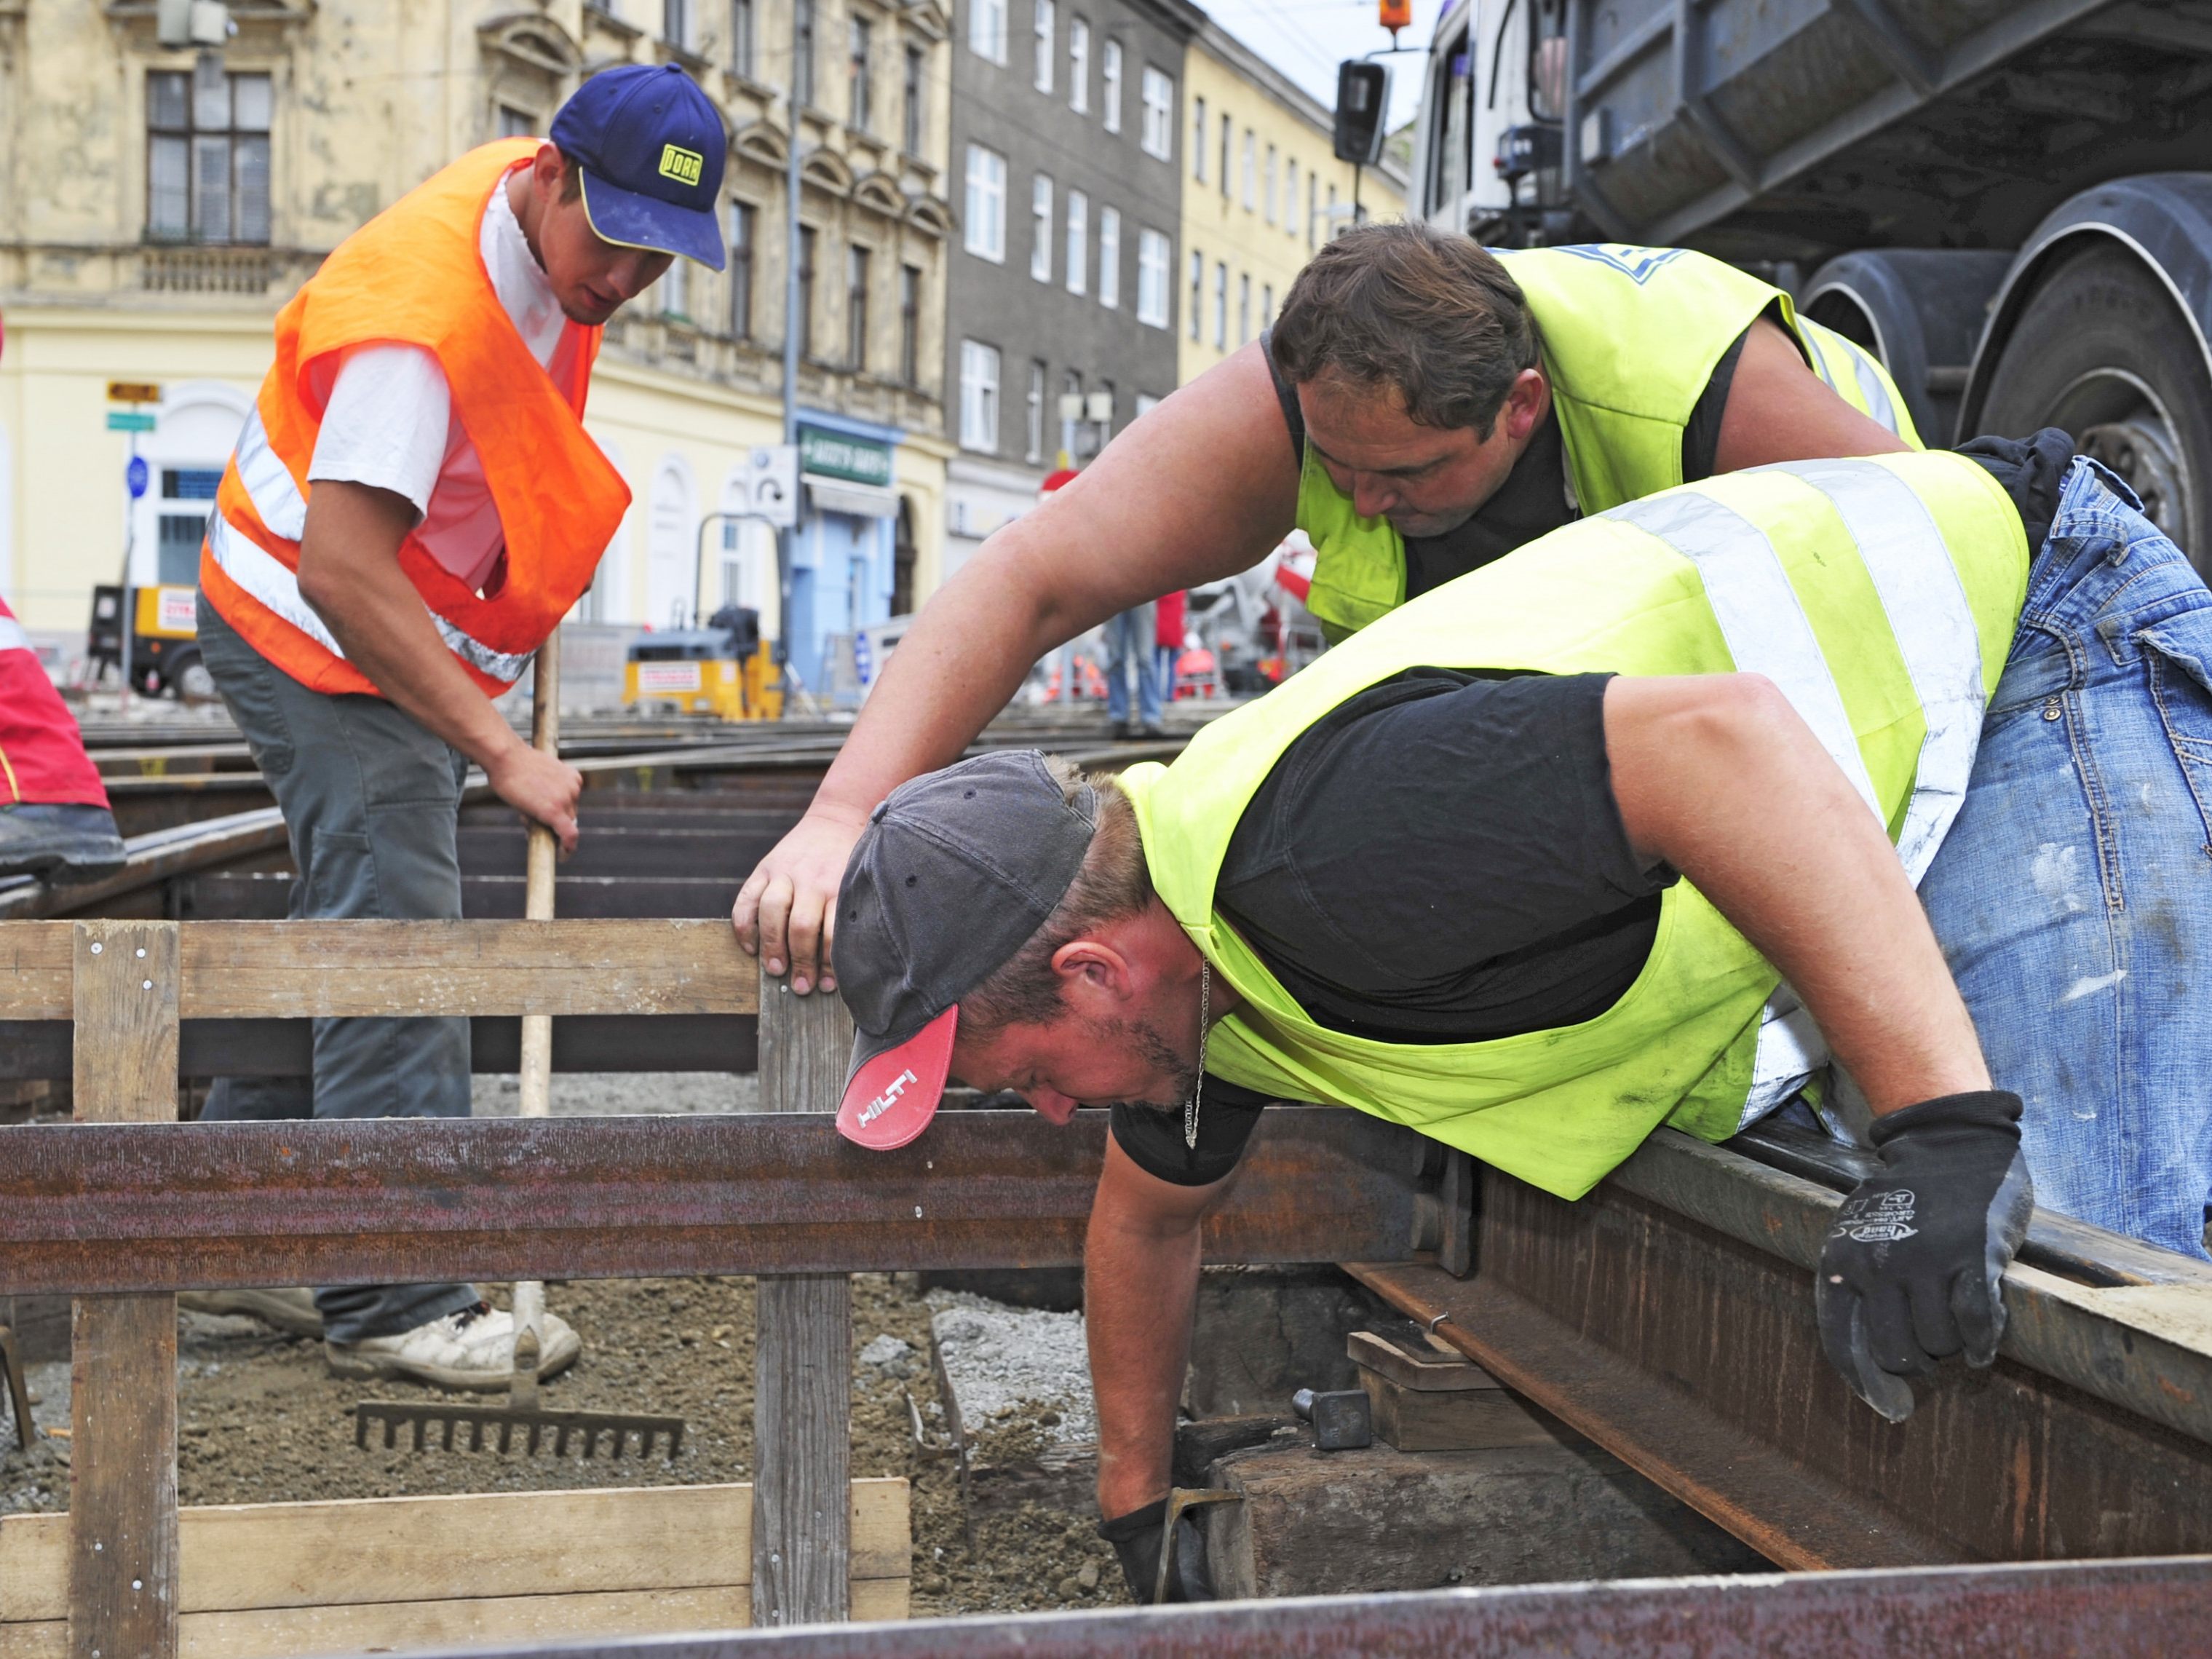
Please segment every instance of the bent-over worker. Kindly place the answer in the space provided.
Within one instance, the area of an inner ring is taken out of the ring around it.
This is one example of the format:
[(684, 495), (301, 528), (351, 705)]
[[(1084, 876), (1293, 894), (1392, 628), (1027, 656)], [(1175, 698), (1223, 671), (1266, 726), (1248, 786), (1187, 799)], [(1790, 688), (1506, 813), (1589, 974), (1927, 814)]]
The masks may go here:
[(62, 884), (94, 879), (118, 869), (126, 857), (103, 782), (85, 750), (81, 732), (40, 660), (28, 636), (3, 599), (0, 599), (0, 877), (29, 874)]
[(1206, 726), (1176, 762), (1085, 781), (1027, 752), (967, 761), (894, 791), (858, 844), (840, 897), (837, 977), (861, 1032), (839, 1124), (866, 1146), (902, 1145), (924, 1129), (946, 1078), (1018, 1092), (1057, 1121), (1084, 1104), (1112, 1105), (1112, 1132), (1086, 1242), (1087, 1298), (1107, 1529), (1140, 1583), (1157, 1552), (1205, 1216), (1272, 1097), (1350, 1107), (1398, 1121), (1565, 1199), (1578, 1198), (1662, 1124), (1717, 1141), (1794, 1101), (1826, 1069), (1821, 1114), (1877, 1148), (1881, 1167), (1845, 1200), (1815, 1279), (1824, 1346), (1850, 1389), (1892, 1419), (1911, 1411), (1910, 1379), (1954, 1352), (1987, 1366), (2003, 1332), (1997, 1283), (2037, 1198), (2052, 1208), (2201, 1257), (2212, 1158), (2207, 1025), (2172, 1003), (2212, 949), (2199, 775), (2212, 732), (2212, 593), (2120, 484), (2053, 432), (1948, 453), (1801, 464), (1683, 487), (1586, 520), (1403, 607), (1263, 698)]
[(1782, 291), (1695, 252), (1604, 245), (1490, 254), (1468, 238), (1410, 223), (1360, 227), (1321, 249), (1293, 283), (1274, 328), (1137, 421), (1066, 487), (998, 533), (926, 605), (800, 822), (755, 870), (732, 906), (738, 938), (802, 994), (830, 971), (836, 885), (870, 808), (899, 782), (954, 758), (1015, 692), (1032, 664), (1074, 635), (1163, 593), (1250, 568), (1296, 527), (1318, 552), (1308, 605), (1334, 637), (1343, 638), (1405, 602), (1577, 518), (1685, 482), (1781, 461), (1897, 452), (1916, 442), (1903, 403), (1878, 363), (1840, 337), (1797, 316)]
[[(604, 323), (683, 255), (719, 270), (723, 259), (715, 204), (726, 153), (720, 114), (679, 68), (622, 66), (590, 78), (555, 116), (549, 143), (507, 139), (471, 150), (342, 242), (276, 319), (276, 356), (222, 483), (201, 562), (203, 656), (284, 812), (297, 872), (294, 917), (459, 918), (458, 808), (471, 762), (505, 801), (574, 848), (580, 773), (522, 740), (493, 705), (588, 586), (630, 499), (626, 483), (580, 423)], [(514, 1325), (465, 1284), (268, 1291), (203, 1293), (186, 1305), (254, 1314), (325, 1340), (331, 1369), (351, 1376), (404, 1376), (452, 1388), (499, 1389), (512, 1375)], [(470, 1034), (465, 1018), (317, 1020), (312, 1091), (225, 1079), (211, 1094), (204, 1118), (465, 1116), (470, 1109)], [(574, 1329), (548, 1316), (540, 1374), (557, 1372), (579, 1352)]]

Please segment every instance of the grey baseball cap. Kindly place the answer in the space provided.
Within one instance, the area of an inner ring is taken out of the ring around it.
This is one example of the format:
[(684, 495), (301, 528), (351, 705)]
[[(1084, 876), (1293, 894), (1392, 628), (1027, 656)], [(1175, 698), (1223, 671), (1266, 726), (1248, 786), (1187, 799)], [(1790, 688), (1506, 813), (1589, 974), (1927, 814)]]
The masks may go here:
[(921, 1134), (935, 1113), (946, 1082), (957, 1024), (959, 1000), (1016, 954), (1052, 914), (1083, 866), (1097, 818), (1097, 793), (1086, 785), (1070, 798), (1039, 750), (1009, 750), (975, 757), (903, 784), (876, 808), (850, 859), (842, 883), (833, 953), (839, 989), (859, 1028), (836, 1125), (848, 1139), (879, 1151), (903, 1146)]

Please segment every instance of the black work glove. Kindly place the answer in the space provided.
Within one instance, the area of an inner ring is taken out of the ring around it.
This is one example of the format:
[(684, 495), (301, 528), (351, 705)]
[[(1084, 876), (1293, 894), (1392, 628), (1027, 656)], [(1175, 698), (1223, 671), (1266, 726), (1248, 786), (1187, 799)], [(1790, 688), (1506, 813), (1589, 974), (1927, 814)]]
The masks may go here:
[[(1102, 1522), (1097, 1533), (1115, 1547), (1133, 1601), (1139, 1606), (1152, 1605), (1156, 1590), (1168, 1500), (1164, 1498), (1131, 1513)], [(1206, 1556), (1204, 1537), (1194, 1511), (1187, 1511), (1177, 1519), (1174, 1558), (1169, 1571), (1164, 1601), (1169, 1603), (1205, 1601), (1215, 1599)]]
[(1970, 1365), (1992, 1364), (2005, 1327), (2000, 1279), (2026, 1232), (2033, 1203), (2032, 1184), (2021, 1145), (2021, 1098), (2009, 1091), (1987, 1091), (1942, 1097), (1875, 1120), (1870, 1134), (1885, 1167), (1849, 1194), (1827, 1236), (1816, 1279), (1816, 1310), (1826, 1356), (1858, 1396), (1886, 1419), (1900, 1423), (1911, 1415), (1915, 1400), (1905, 1377), (1932, 1373), (1936, 1359), (1963, 1351)]

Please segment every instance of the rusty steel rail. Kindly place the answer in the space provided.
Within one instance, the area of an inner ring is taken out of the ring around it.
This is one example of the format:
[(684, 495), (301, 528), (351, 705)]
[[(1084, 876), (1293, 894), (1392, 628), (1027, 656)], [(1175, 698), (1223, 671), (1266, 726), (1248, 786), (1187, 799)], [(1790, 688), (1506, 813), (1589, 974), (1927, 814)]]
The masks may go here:
[[(943, 1112), (921, 1139), (896, 1152), (868, 1152), (841, 1139), (830, 1114), (525, 1121), (53, 1125), (8, 1129), (0, 1174), (0, 1293), (137, 1293), (198, 1288), (409, 1282), (416, 1278), (509, 1279), (1041, 1267), (1078, 1264), (1106, 1135), (1105, 1113), (1085, 1112), (1063, 1130), (1026, 1111)], [(1437, 1206), (1423, 1188), (1429, 1146), (1410, 1132), (1358, 1113), (1282, 1107), (1267, 1114), (1234, 1193), (1206, 1224), (1208, 1260), (1249, 1263), (1405, 1257), (1433, 1243)]]
[(1115, 1659), (2081, 1659), (2081, 1656), (2178, 1656), (2202, 1652), (2212, 1592), (2212, 1557), (1791, 1576), (1633, 1581), (951, 1620), (470, 1649), (471, 1659), (1088, 1659), (1109, 1654)]

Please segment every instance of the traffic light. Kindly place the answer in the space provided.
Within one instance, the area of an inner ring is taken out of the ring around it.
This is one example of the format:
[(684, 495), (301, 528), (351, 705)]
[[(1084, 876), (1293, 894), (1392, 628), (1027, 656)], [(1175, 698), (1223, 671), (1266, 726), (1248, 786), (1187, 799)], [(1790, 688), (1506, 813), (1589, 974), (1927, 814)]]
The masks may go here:
[(1380, 27), (1393, 33), (1394, 36), (1399, 31), (1412, 27), (1412, 13), (1411, 0), (1378, 0)]
[(1384, 124), (1389, 100), (1389, 72), (1382, 64), (1363, 60), (1340, 62), (1334, 129), (1334, 154), (1337, 159), (1362, 166), (1371, 166), (1380, 160), (1385, 135)]

